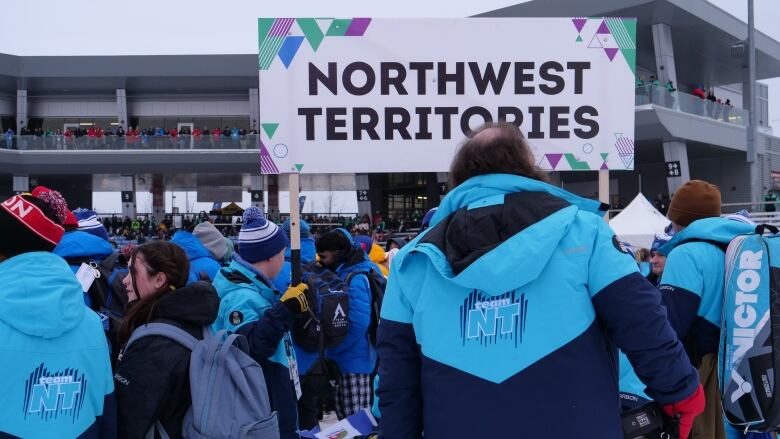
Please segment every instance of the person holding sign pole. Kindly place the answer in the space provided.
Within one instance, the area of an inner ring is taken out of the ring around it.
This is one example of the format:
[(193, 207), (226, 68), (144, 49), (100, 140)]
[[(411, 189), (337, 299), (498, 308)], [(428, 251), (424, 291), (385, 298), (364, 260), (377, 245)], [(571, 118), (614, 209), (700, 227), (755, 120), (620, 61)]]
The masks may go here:
[(650, 395), (670, 418), (677, 418), (681, 438), (686, 439), (694, 417), (703, 411), (704, 399), (697, 375), (666, 316), (659, 292), (641, 274), (604, 219), (600, 203), (582, 198), (546, 183), (546, 175), (537, 167), (529, 146), (518, 128), (508, 123), (488, 124), (470, 134), (453, 159), (450, 172), (452, 188), (431, 220), (431, 227), (399, 251), (391, 268), (378, 331), (380, 438), (385, 439), (495, 437), (623, 439), (617, 372), (617, 347), (624, 351)]

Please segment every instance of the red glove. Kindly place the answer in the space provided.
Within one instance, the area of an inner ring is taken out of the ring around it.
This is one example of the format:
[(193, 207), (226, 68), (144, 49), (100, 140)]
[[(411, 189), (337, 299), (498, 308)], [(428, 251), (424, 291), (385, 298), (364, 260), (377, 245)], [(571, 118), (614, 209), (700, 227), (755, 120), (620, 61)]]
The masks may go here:
[(680, 416), (679, 421), (679, 439), (687, 439), (696, 416), (703, 412), (705, 405), (705, 397), (703, 389), (700, 383), (695, 392), (687, 398), (679, 402), (662, 406), (662, 410), (670, 417)]

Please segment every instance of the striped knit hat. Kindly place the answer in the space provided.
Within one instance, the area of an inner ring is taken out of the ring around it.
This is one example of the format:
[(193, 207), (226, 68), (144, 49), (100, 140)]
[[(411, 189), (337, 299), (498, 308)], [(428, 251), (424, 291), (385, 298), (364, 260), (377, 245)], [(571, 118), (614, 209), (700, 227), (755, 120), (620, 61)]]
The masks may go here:
[(109, 237), (104, 225), (99, 221), (95, 211), (83, 208), (79, 208), (73, 211), (73, 212), (78, 222), (78, 230), (86, 232), (103, 239), (109, 242)]
[(283, 231), (274, 223), (265, 218), (262, 211), (255, 207), (250, 207), (244, 211), (243, 218), (243, 224), (238, 236), (238, 253), (244, 260), (250, 263), (254, 263), (270, 259), (285, 249), (289, 244), (289, 240)]

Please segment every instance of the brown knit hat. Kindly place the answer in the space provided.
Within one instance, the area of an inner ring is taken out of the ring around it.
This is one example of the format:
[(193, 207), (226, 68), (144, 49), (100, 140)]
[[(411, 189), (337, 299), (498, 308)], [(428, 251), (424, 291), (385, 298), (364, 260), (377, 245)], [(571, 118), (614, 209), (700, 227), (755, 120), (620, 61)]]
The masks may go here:
[(721, 194), (717, 186), (701, 180), (691, 180), (686, 183), (675, 192), (668, 210), (667, 217), (674, 223), (681, 226), (686, 227), (696, 220), (713, 217), (719, 217), (721, 213)]

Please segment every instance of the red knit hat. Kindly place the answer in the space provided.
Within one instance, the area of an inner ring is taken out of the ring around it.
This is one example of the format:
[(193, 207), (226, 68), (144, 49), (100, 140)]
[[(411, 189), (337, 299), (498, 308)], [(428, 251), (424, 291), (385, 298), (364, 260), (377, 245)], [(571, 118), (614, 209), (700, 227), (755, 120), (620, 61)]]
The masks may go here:
[[(23, 253), (35, 251), (52, 251), (64, 234), (64, 230), (58, 218), (66, 216), (64, 211), (58, 212), (56, 203), (52, 204), (43, 199), (28, 195), (16, 195), (0, 204), (0, 253), (7, 257), (11, 257)], [(53, 200), (52, 196), (44, 196)]]

